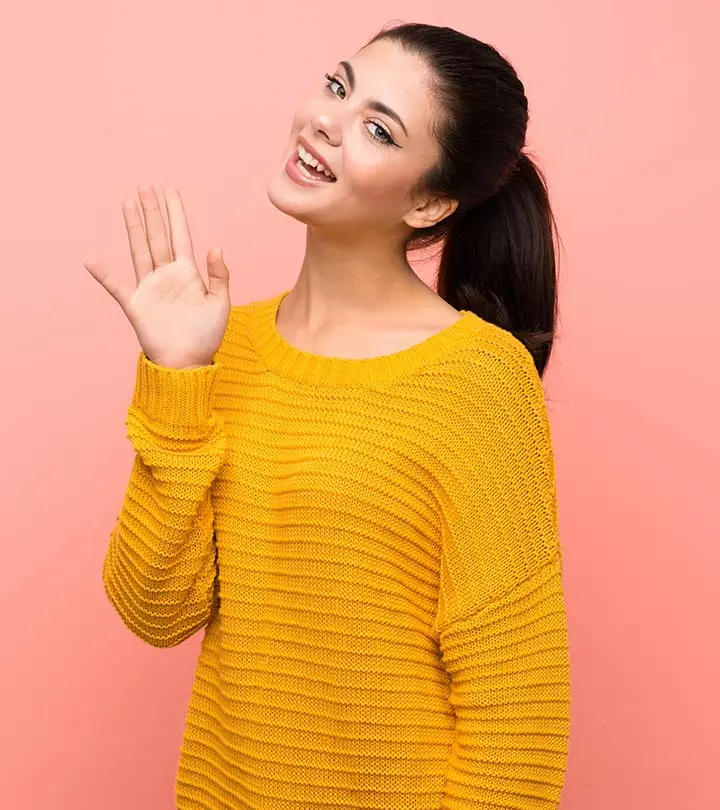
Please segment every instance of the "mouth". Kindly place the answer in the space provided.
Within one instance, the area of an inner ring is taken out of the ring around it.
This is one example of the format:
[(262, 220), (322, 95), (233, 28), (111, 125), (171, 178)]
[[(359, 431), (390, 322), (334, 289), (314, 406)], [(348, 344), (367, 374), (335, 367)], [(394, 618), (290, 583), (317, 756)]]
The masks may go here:
[(297, 168), (303, 175), (313, 180), (323, 182), (335, 182), (338, 180), (328, 167), (323, 164), (319, 158), (310, 151), (300, 142), (298, 142), (295, 155), (294, 161)]

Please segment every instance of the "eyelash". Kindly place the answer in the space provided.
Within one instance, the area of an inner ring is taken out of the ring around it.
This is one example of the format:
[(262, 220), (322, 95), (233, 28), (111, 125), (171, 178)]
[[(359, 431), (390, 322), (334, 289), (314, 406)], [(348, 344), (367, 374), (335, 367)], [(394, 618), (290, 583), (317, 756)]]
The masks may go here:
[[(384, 145), (396, 145), (392, 138), (385, 128), (375, 121), (371, 121), (374, 125), (384, 132), (387, 136), (387, 140), (374, 135), (368, 130), (367, 130), (371, 138)], [(340, 80), (335, 76), (325, 73), (324, 76), (327, 80), (325, 86), (331, 93), (337, 97), (339, 97), (331, 88), (332, 83), (337, 83), (345, 90), (344, 86)]]

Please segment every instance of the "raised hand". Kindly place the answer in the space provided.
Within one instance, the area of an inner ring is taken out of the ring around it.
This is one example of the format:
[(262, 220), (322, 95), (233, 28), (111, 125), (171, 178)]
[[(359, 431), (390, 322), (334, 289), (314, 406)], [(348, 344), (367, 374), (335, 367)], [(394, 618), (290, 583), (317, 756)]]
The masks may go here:
[(141, 205), (141, 212), (135, 200), (126, 201), (122, 206), (137, 283), (134, 287), (110, 275), (102, 264), (96, 261), (85, 261), (85, 267), (119, 304), (132, 325), (145, 354), (152, 362), (169, 368), (188, 369), (210, 364), (223, 339), (230, 314), (229, 273), (219, 248), (212, 248), (207, 255), (208, 287), (203, 281), (196, 264), (187, 219), (179, 192), (173, 187), (164, 188), (170, 232), (168, 236), (159, 202), (153, 187), (142, 186), (138, 189)]

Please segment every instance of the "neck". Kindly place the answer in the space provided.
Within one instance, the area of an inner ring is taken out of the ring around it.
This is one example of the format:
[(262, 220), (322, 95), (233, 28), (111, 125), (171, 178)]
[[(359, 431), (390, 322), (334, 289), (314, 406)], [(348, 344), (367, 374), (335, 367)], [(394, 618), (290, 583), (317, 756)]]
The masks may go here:
[(366, 237), (351, 239), (323, 232), (308, 226), (306, 233), (306, 246), (304, 258), (298, 278), (290, 293), (283, 302), (284, 317), (312, 331), (337, 324), (368, 326), (374, 321), (380, 322), (409, 315), (414, 307), (427, 307), (429, 298), (436, 295), (417, 275), (407, 261), (403, 245), (393, 245)]

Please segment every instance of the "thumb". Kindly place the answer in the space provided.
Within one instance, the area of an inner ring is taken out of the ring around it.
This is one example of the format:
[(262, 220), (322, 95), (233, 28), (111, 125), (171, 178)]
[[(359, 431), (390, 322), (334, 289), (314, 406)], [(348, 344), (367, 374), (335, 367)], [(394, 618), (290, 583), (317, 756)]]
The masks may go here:
[(207, 258), (208, 284), (208, 294), (222, 298), (229, 297), (229, 271), (224, 261), (221, 248), (215, 245), (208, 253)]
[(118, 281), (112, 277), (103, 264), (93, 260), (85, 260), (83, 263), (85, 267), (90, 273), (110, 294), (120, 305), (123, 310), (127, 312), (127, 303), (133, 294), (133, 290), (123, 283)]

